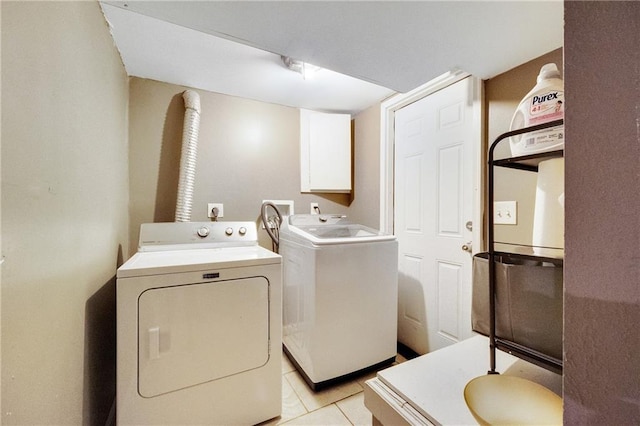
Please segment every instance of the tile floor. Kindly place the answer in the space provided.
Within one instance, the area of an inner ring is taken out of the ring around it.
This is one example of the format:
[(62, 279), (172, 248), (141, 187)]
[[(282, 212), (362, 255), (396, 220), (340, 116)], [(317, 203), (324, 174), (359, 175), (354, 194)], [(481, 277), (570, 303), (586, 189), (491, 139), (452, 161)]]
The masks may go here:
[[(282, 413), (280, 417), (261, 424), (261, 426), (282, 425), (330, 425), (334, 426), (343, 425), (372, 425), (372, 415), (364, 405), (363, 385), (366, 380), (375, 377), (376, 372), (370, 372), (351, 381), (344, 382), (317, 392), (311, 390), (283, 352), (282, 371), (283, 376), (282, 385), (283, 398)], [(407, 360), (399, 353), (396, 357), (396, 364)]]

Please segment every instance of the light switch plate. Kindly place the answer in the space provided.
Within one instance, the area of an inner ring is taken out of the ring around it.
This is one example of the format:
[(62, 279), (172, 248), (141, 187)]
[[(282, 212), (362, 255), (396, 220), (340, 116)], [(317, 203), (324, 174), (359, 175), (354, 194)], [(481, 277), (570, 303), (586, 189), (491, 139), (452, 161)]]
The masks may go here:
[(517, 201), (498, 201), (494, 203), (494, 224), (502, 224), (517, 225)]

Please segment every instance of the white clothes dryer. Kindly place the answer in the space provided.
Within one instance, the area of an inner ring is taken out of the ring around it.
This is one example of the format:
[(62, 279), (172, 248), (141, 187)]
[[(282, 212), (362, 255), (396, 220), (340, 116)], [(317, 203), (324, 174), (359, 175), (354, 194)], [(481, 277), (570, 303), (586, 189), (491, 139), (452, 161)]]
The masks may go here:
[(139, 251), (117, 270), (117, 424), (181, 424), (217, 425), (224, 424), (255, 424), (279, 416), (281, 412), (282, 266), (280, 255), (258, 246), (256, 225), (252, 222), (179, 222), (146, 224), (141, 225)]
[(312, 389), (317, 390), (336, 382), (393, 363), (397, 352), (398, 244), (395, 237), (350, 221), (342, 215), (303, 215), (288, 216), (280, 227), (279, 251), (283, 258), (283, 292), (284, 296), (283, 337), (284, 350)]

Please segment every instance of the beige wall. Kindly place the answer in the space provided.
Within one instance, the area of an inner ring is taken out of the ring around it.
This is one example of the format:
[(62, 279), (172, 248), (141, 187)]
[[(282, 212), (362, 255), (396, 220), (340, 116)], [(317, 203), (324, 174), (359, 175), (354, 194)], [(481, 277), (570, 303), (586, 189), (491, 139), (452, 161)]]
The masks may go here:
[(637, 328), (640, 323), (640, 135), (638, 125), (640, 121), (640, 2), (573, 2), (565, 2), (565, 70), (567, 111), (566, 116), (566, 196), (565, 319), (564, 420), (567, 425), (640, 425), (640, 333)]
[(354, 221), (376, 229), (380, 228), (380, 133), (381, 107), (380, 103), (376, 103), (355, 117), (354, 148), (354, 184), (353, 199), (348, 212), (349, 217)]
[[(192, 217), (191, 221), (207, 221), (207, 202), (224, 203), (224, 221), (243, 220), (258, 221), (262, 199), (293, 200), (295, 213), (309, 213), (311, 202), (318, 202), (323, 213), (338, 213), (351, 215), (351, 206), (358, 206), (352, 219), (377, 227), (379, 187), (377, 169), (379, 125), (375, 106), (355, 118), (355, 176), (354, 197), (349, 194), (304, 194), (300, 192), (299, 113), (297, 109), (199, 90), (201, 103), (201, 115)], [(151, 80), (132, 78), (130, 84), (130, 222), (130, 253), (136, 252), (140, 223), (174, 221), (175, 214), (184, 110), (182, 92), (188, 88)], [(260, 241), (263, 246), (270, 247), (268, 236), (261, 229)]]
[[(488, 145), (491, 145), (497, 137), (510, 130), (511, 119), (517, 107), (526, 94), (534, 87), (540, 68), (546, 63), (555, 63), (561, 72), (563, 68), (562, 49), (558, 49), (495, 77), (485, 81), (485, 101), (487, 125), (486, 124)], [(495, 237), (497, 241), (504, 241), (523, 244), (531, 244), (533, 223), (533, 218), (536, 190), (536, 173), (518, 171), (502, 168), (495, 168), (495, 189), (494, 200), (499, 201), (518, 201), (518, 225), (497, 225), (495, 229)], [(510, 156), (509, 141), (505, 140), (497, 146), (495, 158), (502, 158)]]
[(10, 2), (2, 1), (2, 254), (5, 259), (2, 270), (2, 424), (105, 424), (115, 393), (115, 274), (117, 266), (127, 254), (128, 241), (127, 108), (127, 77), (97, 2)]

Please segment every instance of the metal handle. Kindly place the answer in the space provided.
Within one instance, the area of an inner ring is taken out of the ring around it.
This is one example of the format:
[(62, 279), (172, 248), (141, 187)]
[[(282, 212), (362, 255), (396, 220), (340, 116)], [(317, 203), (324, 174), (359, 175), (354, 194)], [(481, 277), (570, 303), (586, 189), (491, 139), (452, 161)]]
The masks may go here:
[(462, 250), (471, 253), (472, 251), (472, 243), (470, 240), (469, 242), (461, 246)]

